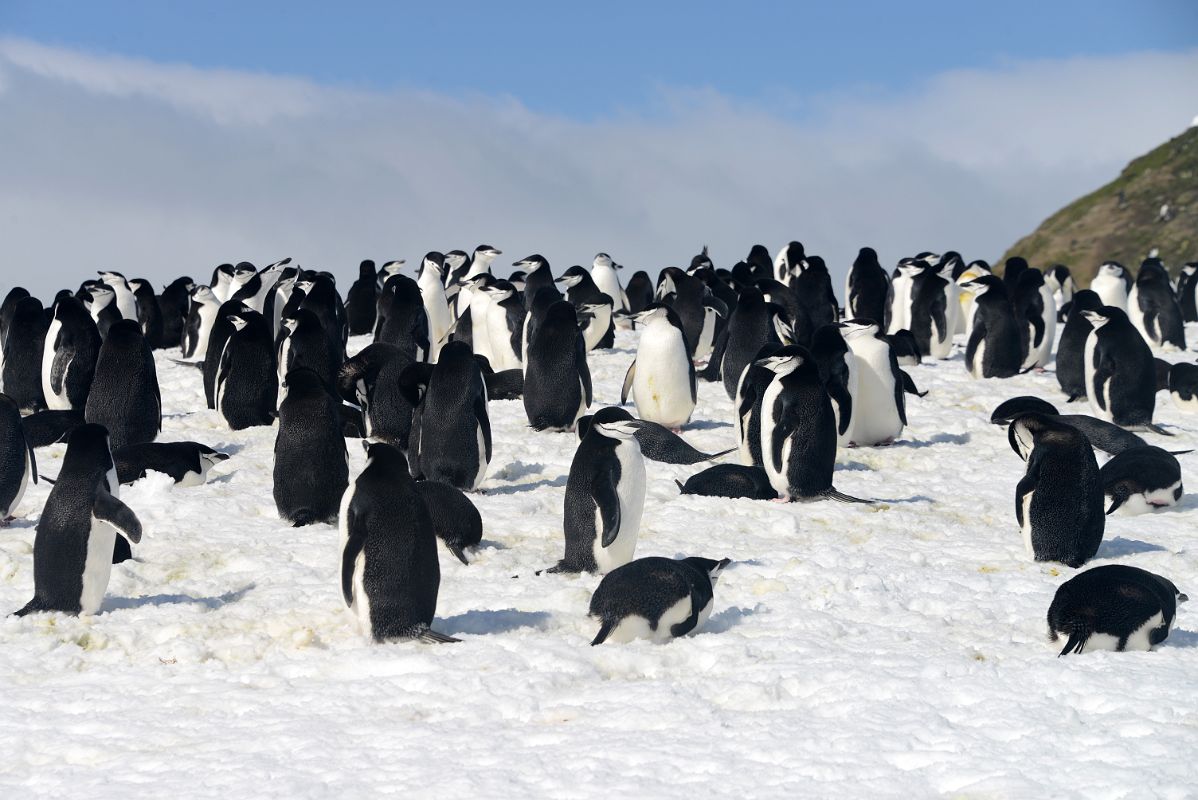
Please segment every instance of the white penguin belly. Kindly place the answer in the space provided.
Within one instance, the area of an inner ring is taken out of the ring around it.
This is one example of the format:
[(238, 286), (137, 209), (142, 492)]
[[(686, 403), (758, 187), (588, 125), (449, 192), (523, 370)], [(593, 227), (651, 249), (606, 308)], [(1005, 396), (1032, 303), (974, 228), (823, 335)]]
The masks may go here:
[[(738, 433), (739, 439), (738, 454), (741, 464), (748, 466), (753, 466), (750, 440), (748, 435), (750, 422), (752, 414), (751, 406), (743, 412), (738, 420)], [(746, 373), (752, 365), (751, 363), (744, 367), (738, 380), (735, 405), (738, 410), (741, 406), (744, 398), (743, 392)]]
[(489, 465), (486, 455), (486, 448), (484, 435), (481, 423), (476, 423), (476, 441), (478, 456), (478, 470), (472, 482), (472, 489), (478, 489), (484, 479)]
[(1118, 513), (1125, 515), (1136, 515), (1150, 512), (1161, 508), (1175, 506), (1179, 500), (1175, 495), (1182, 487), (1182, 481), (1180, 480), (1167, 487), (1136, 494), (1129, 497), (1118, 509)]
[(664, 611), (653, 628), (649, 620), (641, 615), (630, 615), (622, 619), (607, 637), (607, 641), (619, 643), (627, 643), (636, 639), (647, 639), (658, 644), (666, 643), (675, 638), (671, 632), (673, 627), (684, 622), (690, 617), (692, 602), (688, 595), (675, 603)]
[(3, 521), (13, 514), (21, 501), (27, 489), (31, 471), (30, 455), (26, 450), (25, 457), (25, 467), (17, 491), (8, 507), (0, 510), (0, 521)]
[(584, 339), (587, 352), (593, 350), (609, 329), (611, 322), (611, 308), (606, 306), (602, 309), (598, 310), (588, 324), (584, 332)]
[(713, 346), (715, 322), (715, 316), (712, 311), (706, 312), (704, 321), (696, 347), (694, 357), (694, 362), (703, 362), (707, 360), (713, 351)]
[(934, 322), (932, 326), (933, 335), (930, 345), (930, 356), (939, 359), (946, 359), (951, 356), (953, 344), (953, 336), (956, 331), (960, 314), (960, 307), (958, 297), (959, 292), (955, 283), (949, 282), (944, 289), (945, 297), (945, 330), (939, 331)]
[(607, 267), (592, 268), (592, 279), (599, 290), (611, 298), (615, 309), (624, 309), (623, 294), (615, 270)]
[(430, 344), (430, 362), (435, 363), (449, 331), (452, 322), (444, 292), (439, 281), (435, 280), (430, 283), (426, 282), (420, 284), (420, 289), (428, 321)]
[[(1140, 626), (1129, 634), (1123, 649), (1125, 651), (1149, 651), (1153, 648), (1150, 639), (1151, 632), (1163, 624), (1163, 614), (1158, 611)], [(1094, 633), (1088, 638), (1080, 653), (1100, 651), (1119, 651), (1119, 637), (1106, 633)]]
[(1099, 275), (1092, 282), (1090, 288), (1098, 294), (1104, 305), (1117, 307), (1124, 311), (1129, 312), (1128, 294), (1123, 279), (1118, 277)]
[(772, 438), (775, 426), (773, 415), (774, 404), (781, 391), (780, 381), (775, 377), (766, 388), (762, 401), (760, 425), (760, 439), (763, 463), (772, 488), (784, 499), (789, 498), (789, 483), (786, 473), (788, 450), (784, 447), (782, 454), (781, 468), (778, 467), (773, 456)]
[(492, 308), (492, 304), (488, 295), (483, 292), (473, 292), (470, 301), (472, 341), (474, 354), (482, 355), (491, 361), (492, 357), (488, 317)]
[(679, 427), (688, 421), (695, 408), (695, 402), (691, 395), (690, 372), (690, 361), (681, 338), (670, 325), (668, 333), (658, 333), (651, 328), (644, 330), (638, 349), (632, 387), (632, 393), (638, 417), (671, 428)]
[(494, 313), (488, 314), (487, 325), (487, 333), (492, 355), (491, 364), (493, 370), (497, 372), (512, 369), (521, 369), (521, 363), (511, 344), (511, 333), (507, 325), (506, 311), (500, 307), (494, 307)]
[(351, 609), (357, 620), (360, 631), (365, 635), (373, 637), (373, 627), (371, 617), (370, 601), (364, 587), (365, 550), (359, 552), (355, 559), (352, 581), (352, 599)]
[(1084, 372), (1086, 395), (1094, 416), (1111, 422), (1112, 416), (1108, 402), (1106, 410), (1100, 407), (1097, 398), (1094, 382), (1094, 377), (1096, 373), (1094, 358), (1097, 342), (1097, 336), (1096, 332), (1091, 331), (1086, 340), (1084, 351)]
[(1029, 491), (1023, 496), (1022, 503), (1023, 523), (1021, 528), (1021, 532), (1026, 552), (1031, 559), (1035, 560), (1035, 555), (1032, 537), (1032, 524), (1030, 516), (1030, 505), (1035, 491)]
[(645, 497), (645, 475), (644, 460), (637, 443), (633, 441), (620, 441), (616, 449), (616, 454), (620, 464), (621, 472), (617, 490), (620, 506), (620, 526), (615, 540), (607, 547), (602, 546), (602, 520), (596, 508), (596, 535), (593, 545), (593, 554), (600, 573), (605, 573), (631, 561), (634, 556)]
[(90, 615), (99, 612), (110, 577), (116, 533), (113, 527), (92, 517), (87, 543), (86, 556), (82, 578), (82, 589), (80, 601), (81, 613)]
[(197, 333), (196, 348), (192, 355), (193, 359), (203, 360), (206, 355), (208, 343), (218, 310), (217, 306), (204, 305), (199, 311), (200, 325)]
[(833, 402), (838, 433), (837, 442), (837, 447), (846, 447), (850, 442), (854, 442), (854, 422), (857, 414), (856, 405), (856, 399), (859, 394), (859, 372), (861, 368), (857, 356), (850, 350), (845, 356), (845, 360), (848, 367), (849, 377), (847, 390), (853, 401), (853, 407), (850, 411), (850, 419), (844, 434), (839, 434), (842, 412), (838, 405)]
[(58, 394), (53, 392), (51, 384), (51, 371), (55, 355), (54, 344), (61, 329), (61, 322), (55, 318), (51, 323), (46, 335), (43, 350), (41, 369), (42, 386), (47, 408), (51, 410), (70, 410), (70, 404), (67, 398), (65, 369), (62, 381), (61, 390)]
[(891, 334), (903, 329), (909, 329), (910, 319), (910, 300), (911, 278), (901, 275), (893, 281), (893, 289), (890, 324), (887, 329), (887, 333)]
[(1055, 342), (1057, 307), (1052, 291), (1045, 286), (1041, 286), (1040, 290), (1044, 311), (1044, 331), (1037, 361), (1037, 366), (1043, 366), (1048, 364), (1052, 356), (1053, 347)]
[(982, 379), (985, 377), (984, 370), (984, 356), (986, 343), (984, 338), (978, 342), (973, 358), (971, 374), (974, 379)]
[(852, 441), (860, 446), (872, 446), (884, 441), (894, 439), (901, 433), (903, 426), (897, 410), (894, 379), (889, 363), (888, 349), (884, 343), (874, 340), (859, 344), (854, 350), (857, 367), (857, 393), (852, 414)]

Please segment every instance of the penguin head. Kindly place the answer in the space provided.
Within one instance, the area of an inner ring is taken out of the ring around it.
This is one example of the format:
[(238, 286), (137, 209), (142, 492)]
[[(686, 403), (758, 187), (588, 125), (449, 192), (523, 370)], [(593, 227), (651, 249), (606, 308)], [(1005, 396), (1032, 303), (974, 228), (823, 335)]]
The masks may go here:
[(634, 441), (639, 427), (634, 420), (622, 420), (607, 422), (601, 422), (592, 420), (591, 430), (605, 437), (622, 441)]
[(445, 261), (448, 269), (455, 270), (463, 266), (470, 257), (468, 254), (461, 250), (453, 250), (445, 253)]
[(979, 298), (988, 293), (1005, 293), (1002, 280), (996, 276), (989, 274), (984, 274), (966, 281), (960, 284), (961, 288), (971, 292), (975, 298)]
[(875, 248), (870, 247), (861, 247), (853, 266), (880, 266)]
[(1182, 265), (1181, 270), (1182, 273), (1187, 276), (1195, 274), (1198, 270), (1198, 262), (1189, 262)]
[(1119, 263), (1114, 261), (1108, 261), (1100, 265), (1097, 276), (1105, 276), (1119, 278), (1123, 278), (1126, 272), (1125, 267)]
[(410, 480), (411, 476), (405, 454), (395, 446), (389, 443), (364, 440), (364, 445), (366, 449), (367, 467), (377, 466), (389, 468), (393, 473), (394, 477), (402, 481), (405, 477)]
[(607, 253), (599, 252), (594, 258), (592, 266), (594, 268), (615, 268), (615, 264), (612, 258)]
[(917, 259), (911, 258), (904, 258), (898, 263), (897, 268), (900, 274), (907, 277), (914, 277), (921, 274), (927, 268), (926, 264)]
[(369, 279), (377, 276), (376, 265), (374, 261), (370, 259), (365, 259), (360, 262), (359, 269), (359, 277), (362, 279)]
[(422, 260), (420, 270), (420, 274), (422, 277), (427, 269), (439, 277), (443, 277), (445, 270), (445, 256), (441, 253), (437, 251), (431, 251), (426, 253)]
[(1028, 413), (1035, 413), (1043, 415), (1056, 415), (1060, 412), (1055, 406), (1040, 398), (1032, 396), (1018, 396), (1002, 402), (993, 411), (991, 417), (991, 423), (998, 425), (1009, 425), (1015, 418)]
[(98, 273), (102, 282), (110, 286), (123, 286), (127, 288), (128, 284), (123, 274), (115, 271), (108, 271), (100, 270)]
[(1026, 411), (1015, 415), (1008, 429), (1008, 441), (1013, 451), (1024, 461), (1028, 460), (1038, 440), (1045, 439), (1055, 439), (1059, 441), (1074, 441), (1083, 436), (1070, 426), (1044, 414), (1032, 411)]
[[(105, 426), (94, 423), (84, 423), (73, 428), (67, 436), (67, 449), (64, 455), (60, 478), (65, 474), (90, 474), (101, 479), (114, 465), (111, 449), (109, 432)], [(115, 491), (115, 487), (109, 487), (109, 491)]]
[(928, 251), (924, 251), (919, 253), (915, 256), (915, 260), (921, 262), (928, 267), (935, 267), (939, 265), (941, 260), (941, 255)]
[(571, 267), (561, 276), (553, 281), (562, 285), (568, 289), (576, 286), (586, 279), (587, 275), (587, 271), (580, 266), (575, 265)]
[(647, 305), (644, 309), (639, 312), (629, 315), (632, 320), (640, 324), (648, 324), (652, 322), (668, 320), (669, 312), (669, 308), (663, 304), (654, 302)]
[(88, 287), (87, 292), (90, 297), (90, 301), (89, 305), (94, 309), (103, 309), (115, 300), (115, 292), (110, 288), (101, 284), (98, 284)]
[(380, 275), (384, 281), (389, 277), (400, 273), (403, 266), (407, 262), (403, 259), (396, 259), (384, 263), (380, 271)]
[(234, 277), (243, 281), (248, 280), (252, 277), (257, 274), (258, 270), (251, 262), (244, 261), (238, 263), (234, 268)]
[(690, 566), (708, 575), (711, 581), (712, 586), (714, 586), (723, 570), (733, 561), (729, 558), (725, 558), (718, 560), (709, 559), (701, 557), (688, 557), (682, 560)]
[(800, 345), (790, 345), (780, 348), (771, 355), (759, 360), (754, 363), (779, 375), (786, 375), (796, 370), (809, 361), (810, 357), (809, 352)]
[(226, 317), (226, 320), (232, 324), (237, 332), (246, 328), (248, 324), (246, 317), (240, 314), (231, 314)]
[(144, 289), (149, 289), (152, 293), (152, 288), (147, 280), (143, 279), (135, 279), (137, 278), (128, 280), (128, 284), (131, 290), (136, 294), (140, 292)]
[(477, 247), (474, 252), (473, 259), (473, 264), (480, 264), (487, 268), (497, 256), (502, 254), (502, 251), (492, 246), (483, 244)]
[(879, 324), (873, 320), (857, 318), (844, 321), (838, 324), (841, 335), (846, 341), (851, 339), (864, 338), (875, 338), (879, 332)]
[(687, 272), (692, 274), (696, 272), (708, 269), (713, 269), (714, 265), (708, 254), (708, 246), (704, 245), (700, 253), (692, 258)]
[(494, 302), (499, 303), (515, 295), (516, 289), (514, 285), (508, 280), (492, 278), (481, 286), (481, 291), (487, 294), (492, 298)]
[(203, 304), (214, 304), (219, 305), (220, 302), (210, 287), (201, 285), (193, 288), (191, 292), (191, 297), (195, 302)]
[(1095, 330), (1099, 330), (1104, 326), (1120, 317), (1126, 318), (1126, 314), (1120, 309), (1110, 306), (1103, 306), (1093, 310), (1084, 310), (1082, 313), (1083, 317), (1088, 320)]
[(965, 269), (965, 263), (959, 252), (950, 250), (944, 253), (941, 257), (938, 265), (937, 265), (939, 272), (943, 273), (946, 271), (955, 278), (955, 276)]
[(523, 292), (526, 287), (526, 274), (523, 270), (513, 271), (509, 276), (508, 279), (517, 292)]

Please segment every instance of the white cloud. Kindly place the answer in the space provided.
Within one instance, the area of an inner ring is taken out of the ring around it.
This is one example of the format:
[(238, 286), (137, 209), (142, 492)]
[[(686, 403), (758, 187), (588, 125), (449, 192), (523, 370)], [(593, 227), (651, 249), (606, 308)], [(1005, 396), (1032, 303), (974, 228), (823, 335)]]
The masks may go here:
[(76, 283), (97, 267), (116, 267), (160, 282), (183, 272), (204, 279), (217, 262), (244, 259), (263, 264), (286, 255), (350, 278), (359, 259), (417, 258), (425, 251), (493, 243), (515, 258), (539, 250), (560, 270), (605, 249), (631, 267), (651, 270), (684, 262), (706, 242), (719, 264), (732, 264), (758, 240), (772, 249), (795, 237), (843, 271), (862, 244), (876, 247), (886, 262), (920, 249), (956, 248), (968, 258), (992, 258), (1060, 205), (1113, 177), (1126, 161), (1182, 130), (1198, 101), (1198, 52), (1016, 63), (997, 71), (951, 71), (900, 97), (821, 97), (809, 116), (799, 120), (703, 91), (662, 93), (660, 114), (580, 122), (533, 113), (510, 98), (448, 97), (426, 92), (369, 93), (319, 85), (306, 80), (96, 56), (12, 39), (0, 41), (0, 282), (20, 282), (41, 293)]

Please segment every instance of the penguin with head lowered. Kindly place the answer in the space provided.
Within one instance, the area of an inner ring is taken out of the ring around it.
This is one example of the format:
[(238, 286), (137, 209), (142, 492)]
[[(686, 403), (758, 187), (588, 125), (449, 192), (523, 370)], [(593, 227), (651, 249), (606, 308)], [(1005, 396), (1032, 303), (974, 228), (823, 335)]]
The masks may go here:
[(1185, 350), (1186, 346), (1182, 311), (1173, 291), (1167, 270), (1158, 258), (1150, 258), (1145, 260), (1141, 266), (1129, 295), (1127, 304), (1128, 318), (1149, 344), (1169, 350)]
[(112, 451), (119, 484), (130, 484), (146, 476), (147, 472), (153, 471), (169, 475), (180, 487), (190, 487), (202, 485), (206, 482), (209, 471), (216, 465), (228, 459), (228, 455), (217, 451), (206, 445), (196, 442), (170, 442), (166, 443), (143, 443), (126, 446)]
[(142, 527), (134, 512), (118, 499), (118, 485), (107, 433), (102, 425), (84, 424), (72, 431), (59, 473), (39, 520), (34, 545), (34, 598), (15, 614), (21, 617), (30, 613), (59, 611), (71, 614), (94, 614), (99, 611), (110, 576), (117, 534), (136, 545), (141, 539)]
[(1092, 568), (1073, 577), (1058, 588), (1047, 614), (1049, 640), (1056, 643), (1063, 635), (1067, 641), (1058, 656), (1094, 651), (1149, 651), (1167, 638), (1174, 623), (1178, 604), (1189, 600), (1171, 581), (1161, 576), (1132, 566), (1113, 564)]
[(593, 647), (605, 642), (626, 643), (636, 639), (648, 639), (659, 644), (698, 631), (709, 618), (713, 609), (714, 588), (720, 574), (731, 561), (691, 557), (677, 560), (658, 557), (647, 557), (635, 560), (611, 571), (601, 580), (590, 601), (589, 615), (600, 620), (600, 629), (591, 643)]
[(126, 445), (154, 441), (162, 427), (162, 407), (160, 390), (152, 351), (135, 321), (123, 320), (112, 326), (100, 350), (95, 369), (95, 374), (84, 410), (85, 421), (104, 426), (113, 448), (119, 448)]
[(1168, 377), (1168, 389), (1176, 407), (1185, 411), (1198, 412), (1198, 365), (1183, 363), (1179, 363), (1171, 366)]
[(14, 305), (11, 319), (5, 332), (3, 370), (0, 382), (4, 390), (24, 412), (36, 412), (46, 407), (41, 374), (45, 342), (49, 325), (41, 301), (32, 297), (25, 297), (18, 300)]
[(263, 315), (251, 310), (232, 315), (230, 320), (235, 329), (224, 347), (217, 372), (216, 389), (216, 409), (234, 431), (253, 426), (270, 426), (276, 413), (278, 394), (278, 381), (272, 337), (269, 324)]
[[(535, 430), (569, 431), (574, 429), (578, 419), (592, 403), (592, 387), (583, 335), (579, 332), (575, 307), (565, 299), (551, 302), (544, 312), (542, 319), (533, 326), (536, 309), (530, 314), (530, 337), (525, 360), (523, 403), (529, 424)], [(539, 298), (547, 295), (547, 288), (539, 291)]]
[(404, 454), (390, 444), (374, 443), (367, 447), (367, 466), (345, 492), (340, 507), (340, 582), (344, 600), (359, 621), (360, 628), (378, 642), (413, 640), (434, 643), (458, 641), (432, 629), (440, 583), (440, 572), (437, 539), (427, 505), (411, 476)]
[(1136, 514), (1176, 505), (1184, 494), (1180, 464), (1175, 456), (1159, 447), (1144, 445), (1122, 450), (1103, 465), (1100, 472), (1104, 493), (1112, 502), (1106, 513), (1111, 514), (1118, 509), (1127, 514)]
[(668, 306), (654, 304), (632, 317), (641, 327), (636, 356), (626, 375), (621, 395), (621, 405), (631, 393), (639, 418), (673, 429), (679, 429), (690, 420), (697, 401), (696, 375), (679, 318)]
[(1073, 427), (1045, 415), (1029, 413), (1014, 418), (1008, 430), (1008, 439), (1013, 451), (1027, 462), (1027, 469), (1015, 490), (1015, 512), (1026, 550), (1037, 561), (1054, 561), (1076, 568), (1093, 558), (1102, 542), (1105, 524), (1102, 483), (1092, 446), (1084, 435)]
[(761, 446), (765, 469), (781, 501), (800, 500), (833, 499), (843, 502), (865, 502), (837, 491), (832, 484), (836, 452), (836, 419), (816, 363), (807, 350), (797, 344), (782, 348), (760, 362), (775, 374), (763, 394), (761, 410)]
[(418, 422), (414, 418), (412, 436), (418, 443), (415, 454), (416, 475), (424, 479), (441, 481), (464, 491), (475, 491), (481, 485), (492, 457), (492, 438), (487, 406), (488, 400), (484, 379), (477, 361), (464, 343), (452, 342), (444, 347), (437, 363), (429, 372), (423, 390), (401, 384), (413, 405), (418, 408)]
[(550, 572), (608, 572), (631, 561), (634, 556), (645, 496), (645, 473), (644, 460), (636, 435), (637, 429), (628, 412), (618, 408), (604, 408), (595, 414), (589, 431), (579, 444), (572, 461), (566, 488), (564, 508), (565, 556)]
[(350, 335), (363, 335), (371, 333), (374, 328), (377, 310), (378, 287), (375, 261), (367, 259), (360, 262), (359, 275), (348, 291), (346, 301), (346, 312)]
[(101, 340), (97, 326), (81, 302), (71, 294), (56, 300), (42, 355), (42, 386), (47, 408), (53, 410), (83, 409), (94, 376), (96, 363), (101, 347)]
[(22, 498), (31, 479), (33, 483), (37, 483), (37, 467), (33, 449), (26, 438), (19, 407), (7, 394), (0, 394), (0, 528), (7, 524)]
[(1056, 358), (1056, 377), (1061, 388), (1070, 402), (1087, 397), (1085, 360), (1087, 341), (1093, 328), (1085, 313), (1096, 311), (1102, 307), (1102, 301), (1095, 292), (1087, 289), (1075, 292), (1072, 298), (1069, 313), (1058, 346)]
[(1083, 314), (1093, 327), (1086, 341), (1084, 360), (1086, 389), (1093, 413), (1098, 417), (1124, 427), (1160, 430), (1151, 423), (1155, 409), (1156, 369), (1150, 348), (1122, 310), (1109, 305)]
[(331, 522), (336, 518), (342, 497), (348, 485), (348, 461), (338, 413), (339, 402), (330, 393), (327, 385), (315, 371), (303, 366), (286, 374), (287, 393), (279, 408), (279, 426), (274, 448), (273, 494), (280, 517), (298, 527), (319, 522)]
[(970, 333), (965, 355), (966, 367), (974, 378), (1005, 378), (1014, 376), (1020, 371), (1023, 357), (1019, 324), (1014, 314), (1003, 280), (993, 275), (985, 275), (966, 282), (962, 286), (973, 293), (975, 306), (972, 329)]

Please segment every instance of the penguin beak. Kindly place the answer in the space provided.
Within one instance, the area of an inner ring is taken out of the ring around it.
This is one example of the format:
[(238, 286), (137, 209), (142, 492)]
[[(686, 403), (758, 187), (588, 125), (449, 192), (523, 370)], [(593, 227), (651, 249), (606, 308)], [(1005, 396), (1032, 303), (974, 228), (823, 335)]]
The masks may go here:
[(1185, 593), (1179, 593), (1177, 597), (1177, 602), (1180, 603), (1187, 602), (1189, 598)]

